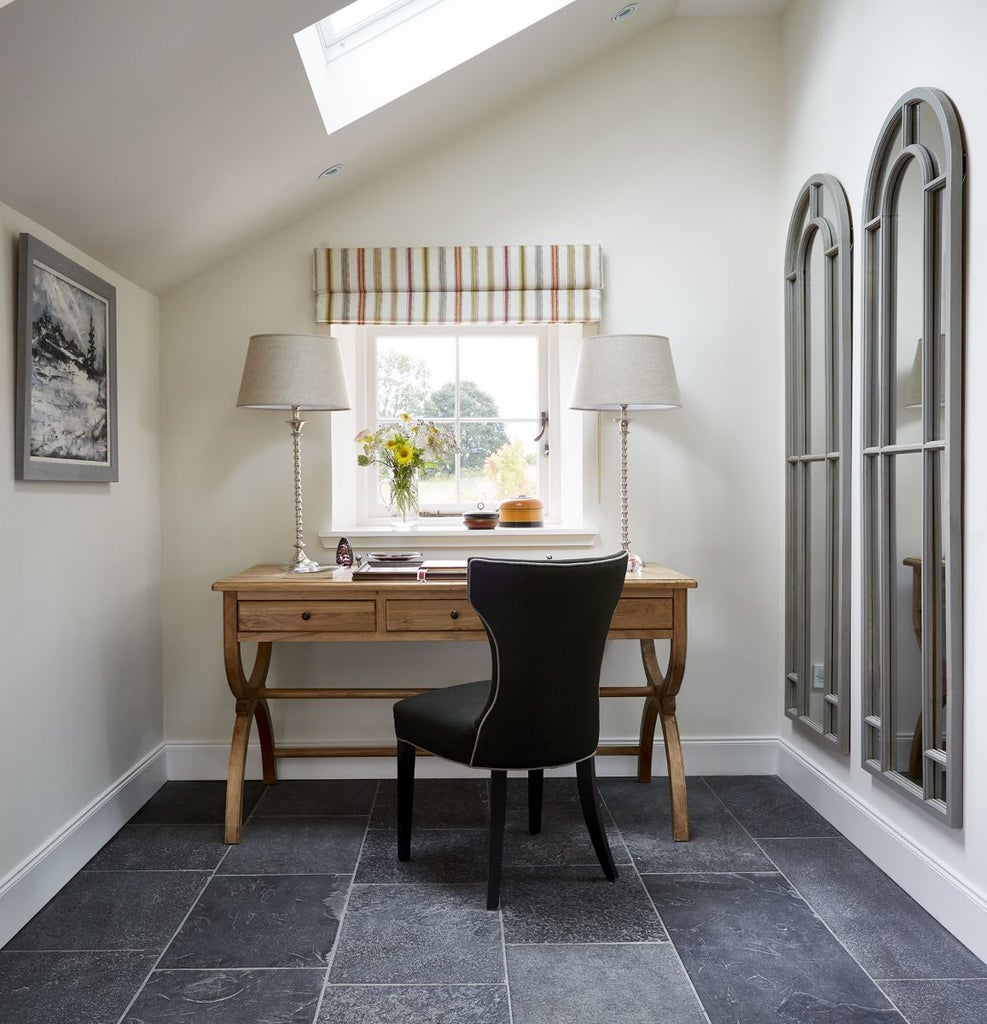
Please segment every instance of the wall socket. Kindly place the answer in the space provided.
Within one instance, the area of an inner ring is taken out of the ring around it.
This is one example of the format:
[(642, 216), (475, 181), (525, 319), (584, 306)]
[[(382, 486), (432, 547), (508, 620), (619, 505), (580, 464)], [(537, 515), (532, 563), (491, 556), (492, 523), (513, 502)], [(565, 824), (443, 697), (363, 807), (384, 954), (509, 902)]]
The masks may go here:
[(811, 689), (814, 691), (821, 691), (825, 689), (824, 666), (821, 664), (812, 664), (811, 669)]

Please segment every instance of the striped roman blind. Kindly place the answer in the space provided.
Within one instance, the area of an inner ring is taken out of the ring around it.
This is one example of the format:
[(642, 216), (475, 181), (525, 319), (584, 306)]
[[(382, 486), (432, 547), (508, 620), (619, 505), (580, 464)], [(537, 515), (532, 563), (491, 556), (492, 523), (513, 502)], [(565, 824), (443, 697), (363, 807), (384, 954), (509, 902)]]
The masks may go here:
[(585, 244), (558, 245), (316, 248), (315, 257), (316, 322), (323, 323), (440, 324), (470, 323), (479, 324), (574, 322), (600, 321), (601, 313), (602, 267), (601, 246)]

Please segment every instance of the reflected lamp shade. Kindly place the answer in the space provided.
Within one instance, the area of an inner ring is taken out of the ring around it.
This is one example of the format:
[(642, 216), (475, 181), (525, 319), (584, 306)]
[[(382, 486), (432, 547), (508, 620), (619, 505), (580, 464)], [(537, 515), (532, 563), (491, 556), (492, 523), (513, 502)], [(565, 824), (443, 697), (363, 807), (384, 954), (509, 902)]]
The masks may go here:
[[(904, 382), (901, 392), (902, 403), (905, 409), (920, 409), (923, 404), (923, 368), (924, 364), (923, 345), (923, 339), (919, 337), (911, 370)], [(945, 377), (944, 368), (945, 336), (940, 333), (938, 349), (938, 379), (939, 401), (940, 408), (945, 406)]]
[(350, 409), (350, 402), (337, 338), (326, 336), (263, 334), (250, 337), (236, 406), (249, 408), (321, 411)]
[(583, 339), (570, 404), (571, 408), (583, 410), (641, 410), (678, 408), (682, 405), (668, 337), (636, 334), (600, 336)]

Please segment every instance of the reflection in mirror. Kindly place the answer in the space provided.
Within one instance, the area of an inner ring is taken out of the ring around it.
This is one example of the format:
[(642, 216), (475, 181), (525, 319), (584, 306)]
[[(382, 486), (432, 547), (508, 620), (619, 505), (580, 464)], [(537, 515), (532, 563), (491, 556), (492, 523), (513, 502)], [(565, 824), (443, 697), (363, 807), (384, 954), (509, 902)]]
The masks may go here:
[(891, 563), (894, 568), (894, 581), (892, 597), (894, 639), (891, 681), (892, 693), (892, 726), (894, 738), (893, 763), (896, 771), (921, 785), (922, 688), (921, 556), (922, 546), (922, 453), (910, 453), (896, 456), (891, 467), (894, 502), (894, 531)]
[(962, 490), (963, 151), (959, 122), (949, 99), (936, 90), (916, 89), (902, 97), (886, 120), (871, 160), (865, 193), (862, 334), (862, 493), (864, 642), (863, 647), (863, 766), (952, 827), (962, 824), (962, 568), (959, 506)]
[(812, 736), (823, 737), (845, 753), (849, 752), (849, 599), (849, 460), (845, 454), (849, 439), (851, 252), (849, 209), (840, 183), (830, 175), (815, 175), (805, 183), (794, 205), (786, 250), (786, 665), (785, 714)]

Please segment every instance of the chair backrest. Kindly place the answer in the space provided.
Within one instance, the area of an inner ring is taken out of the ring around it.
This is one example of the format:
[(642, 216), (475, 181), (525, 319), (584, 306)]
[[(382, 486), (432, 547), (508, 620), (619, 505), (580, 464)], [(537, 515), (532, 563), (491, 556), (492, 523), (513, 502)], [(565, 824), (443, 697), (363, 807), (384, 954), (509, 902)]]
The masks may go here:
[(533, 561), (471, 557), (468, 572), (468, 599), (484, 623), (491, 646), (492, 672), (490, 696), (477, 721), (477, 736), (471, 763), (478, 768), (527, 769), (574, 763), (595, 753), (599, 737), (599, 677), (607, 633), (626, 576), (627, 554), (573, 560)]

